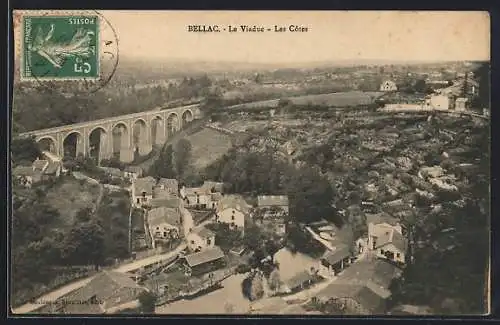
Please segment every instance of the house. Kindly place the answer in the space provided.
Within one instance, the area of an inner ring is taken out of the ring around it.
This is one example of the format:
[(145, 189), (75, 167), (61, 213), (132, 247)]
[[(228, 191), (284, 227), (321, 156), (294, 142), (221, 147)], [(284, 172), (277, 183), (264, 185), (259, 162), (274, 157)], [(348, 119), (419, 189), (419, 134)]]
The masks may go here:
[(104, 173), (110, 177), (115, 178), (121, 178), (123, 177), (123, 173), (120, 169), (111, 167), (100, 167), (101, 170), (105, 172)]
[(351, 260), (352, 254), (348, 246), (346, 245), (337, 247), (334, 251), (329, 250), (325, 252), (319, 263), (319, 274), (325, 277), (333, 277), (337, 275), (349, 265)]
[(219, 222), (229, 224), (231, 229), (244, 229), (245, 223), (245, 216), (249, 215), (251, 207), (241, 196), (237, 195), (226, 195), (218, 202), (216, 210), (216, 222)]
[(142, 178), (139, 178), (134, 181), (132, 188), (132, 195), (133, 205), (138, 206), (146, 205), (150, 202), (153, 197), (153, 188), (156, 184), (156, 179), (150, 176)]
[[(183, 199), (185, 204), (187, 207), (203, 209), (212, 209), (216, 207), (217, 203), (212, 201), (212, 194), (209, 189), (201, 187), (193, 188), (187, 188), (183, 187), (180, 191), (180, 194)], [(213, 199), (217, 199), (216, 195)]]
[(313, 273), (308, 270), (304, 270), (294, 275), (288, 279), (284, 280), (280, 290), (284, 293), (292, 294), (305, 289), (309, 287), (317, 281), (317, 277)]
[(156, 241), (168, 242), (172, 240), (180, 238), (182, 223), (181, 216), (180, 212), (178, 208), (159, 207), (150, 210), (147, 214), (147, 218), (150, 234), (154, 241), (154, 246), (156, 246)]
[(179, 191), (179, 185), (177, 180), (175, 179), (160, 178), (157, 183), (156, 186), (160, 190), (164, 191), (170, 194), (171, 195), (177, 196)]
[(402, 234), (402, 230), (400, 225), (393, 226), (387, 223), (381, 223), (377, 224), (369, 223), (368, 228), (369, 241), (368, 245), (369, 249), (376, 251), (376, 257), (382, 258), (399, 263), (404, 264), (407, 248), (407, 240)]
[(334, 282), (316, 294), (313, 300), (331, 304), (338, 310), (338, 314), (357, 315), (364, 315), (385, 314), (385, 300), (366, 286), (354, 284), (338, 284)]
[(208, 190), (209, 192), (214, 193), (224, 193), (224, 184), (223, 182), (205, 181), (201, 187)]
[(198, 227), (193, 229), (187, 236), (188, 247), (191, 251), (195, 251), (195, 252), (213, 248), (215, 245), (215, 233), (208, 229), (202, 226), (203, 227)]
[(198, 275), (210, 272), (223, 267), (226, 265), (225, 255), (219, 247), (215, 246), (208, 249), (188, 255), (184, 257), (185, 262), (186, 272), (189, 275)]
[(385, 302), (391, 295), (389, 288), (393, 280), (401, 276), (402, 272), (400, 268), (383, 260), (361, 260), (346, 269), (337, 277), (335, 281), (322, 290), (313, 298), (323, 303), (328, 302), (339, 305), (344, 314), (381, 314), (385, 312)]
[(141, 167), (137, 166), (127, 166), (124, 170), (123, 175), (124, 173), (124, 177), (128, 178), (131, 182), (141, 177), (142, 177), (143, 171)]
[(455, 100), (455, 110), (460, 111), (464, 111), (468, 109), (468, 98), (467, 98), (460, 97)]
[(186, 205), (187, 206), (192, 208), (207, 209), (216, 209), (218, 202), (222, 199), (223, 188), (224, 184), (221, 182), (205, 181), (202, 186), (193, 188), (189, 188), (183, 187), (180, 190), (180, 194)]
[(397, 91), (397, 87), (396, 83), (390, 80), (386, 80), (388, 81), (384, 81), (380, 86), (380, 91), (386, 92)]
[(170, 196), (164, 197), (157, 197), (155, 196), (155, 192), (153, 189), (153, 197), (150, 201), (148, 205), (149, 207), (154, 208), (162, 207), (173, 208), (180, 208), (181, 204), (181, 200), (177, 197), (168, 197)]
[(13, 169), (12, 173), (14, 178), (22, 185), (26, 187), (30, 187), (34, 184), (51, 179), (59, 177), (62, 171), (62, 162), (58, 161), (42, 160), (37, 158), (32, 164), (31, 166), (18, 166)]
[(128, 274), (119, 272), (103, 271), (97, 275), (86, 285), (64, 296), (52, 306), (53, 312), (65, 314), (96, 314), (115, 313), (128, 308), (139, 307), (138, 297), (142, 293), (148, 290), (143, 287), (138, 285)]

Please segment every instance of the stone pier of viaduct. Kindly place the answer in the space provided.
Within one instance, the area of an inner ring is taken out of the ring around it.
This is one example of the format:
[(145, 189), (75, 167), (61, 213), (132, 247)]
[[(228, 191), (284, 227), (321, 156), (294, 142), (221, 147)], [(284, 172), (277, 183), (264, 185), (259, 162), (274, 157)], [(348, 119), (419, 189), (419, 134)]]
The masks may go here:
[(133, 161), (136, 150), (142, 156), (151, 152), (153, 145), (161, 145), (171, 136), (181, 129), (185, 124), (201, 117), (199, 104), (168, 109), (147, 111), (74, 124), (22, 133), (21, 136), (33, 136), (41, 146), (43, 150), (47, 150), (60, 157), (81, 155), (95, 157), (99, 160), (108, 159), (114, 156), (119, 156), (120, 161), (127, 163)]

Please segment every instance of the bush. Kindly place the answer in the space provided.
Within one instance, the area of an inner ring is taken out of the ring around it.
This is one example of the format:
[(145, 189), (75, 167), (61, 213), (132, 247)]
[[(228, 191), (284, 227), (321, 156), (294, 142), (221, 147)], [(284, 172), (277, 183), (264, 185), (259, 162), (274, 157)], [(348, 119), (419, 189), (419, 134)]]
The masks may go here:
[(236, 271), (239, 274), (244, 274), (250, 272), (251, 268), (248, 264), (241, 264), (237, 266)]

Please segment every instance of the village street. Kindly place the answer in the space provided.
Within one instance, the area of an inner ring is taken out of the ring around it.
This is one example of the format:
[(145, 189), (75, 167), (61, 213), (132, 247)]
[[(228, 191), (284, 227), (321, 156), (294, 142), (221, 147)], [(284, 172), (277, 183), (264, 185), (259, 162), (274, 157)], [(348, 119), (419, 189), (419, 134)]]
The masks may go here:
[(232, 314), (230, 313), (240, 314), (247, 313), (250, 306), (250, 301), (243, 296), (241, 284), (246, 275), (238, 274), (228, 277), (227, 279), (223, 280), (221, 284), (223, 287), (193, 299), (184, 299), (163, 305), (157, 307), (155, 313), (158, 314)]
[[(59, 298), (71, 292), (84, 286), (92, 280), (93, 276), (78, 280), (46, 294), (36, 299), (37, 303), (28, 303), (12, 310), (14, 314), (29, 313), (49, 302), (54, 302)], [(156, 263), (165, 260), (167, 260), (178, 254), (187, 247), (186, 244), (182, 244), (173, 251), (164, 254), (152, 256), (131, 262), (109, 270), (124, 273), (139, 269), (144, 266)]]

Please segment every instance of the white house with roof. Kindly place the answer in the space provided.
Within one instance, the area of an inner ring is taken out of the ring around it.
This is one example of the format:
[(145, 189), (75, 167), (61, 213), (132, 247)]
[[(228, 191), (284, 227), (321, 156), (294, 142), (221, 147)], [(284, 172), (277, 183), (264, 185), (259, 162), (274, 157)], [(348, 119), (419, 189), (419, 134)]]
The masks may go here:
[(380, 91), (387, 92), (393, 91), (397, 91), (397, 86), (395, 82), (390, 80), (385, 80), (380, 86)]
[(156, 241), (160, 241), (167, 242), (171, 240), (180, 238), (182, 229), (182, 220), (180, 210), (176, 208), (159, 207), (149, 210), (147, 214), (147, 220), (151, 237), (153, 240), (154, 246), (156, 246)]
[(136, 179), (133, 183), (131, 194), (133, 206), (140, 207), (149, 204), (153, 197), (153, 189), (156, 184), (156, 179), (150, 176), (142, 178)]
[(375, 252), (377, 257), (386, 259), (400, 263), (405, 263), (405, 258), (407, 250), (407, 239), (403, 236), (401, 224), (395, 220), (393, 220), (389, 217), (384, 218), (378, 215), (373, 215), (372, 221), (367, 215), (368, 229), (368, 249), (369, 249)]
[(192, 230), (187, 236), (187, 240), (188, 248), (192, 251), (197, 252), (213, 248), (215, 245), (215, 233), (205, 227), (201, 226), (202, 227), (197, 227)]
[(224, 223), (228, 224), (231, 229), (239, 229), (243, 230), (245, 226), (245, 217), (249, 215), (251, 207), (240, 195), (226, 195), (219, 201), (216, 210), (216, 222)]

